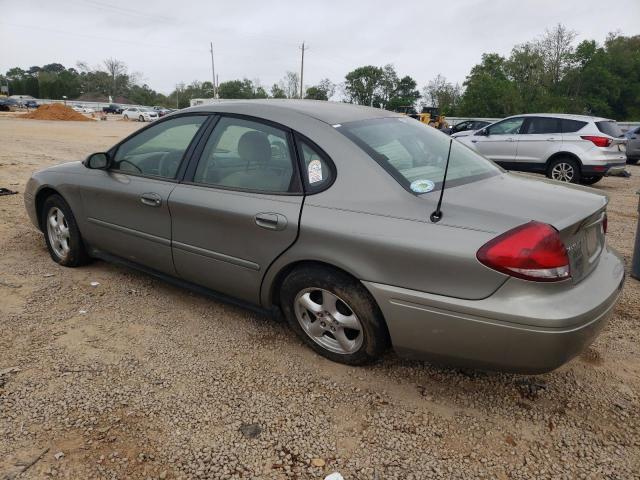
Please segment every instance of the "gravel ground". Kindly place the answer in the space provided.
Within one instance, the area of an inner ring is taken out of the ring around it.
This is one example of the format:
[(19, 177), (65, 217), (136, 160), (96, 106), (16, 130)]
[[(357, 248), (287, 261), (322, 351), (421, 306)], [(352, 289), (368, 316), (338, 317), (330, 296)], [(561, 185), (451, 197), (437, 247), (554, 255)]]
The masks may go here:
[[(581, 356), (555, 372), (534, 377), (455, 370), (399, 359), (390, 353), (375, 366), (355, 368), (334, 364), (306, 349), (283, 323), (179, 289), (134, 271), (100, 262), (78, 269), (65, 269), (50, 261), (42, 236), (29, 225), (20, 194), (0, 199), (0, 478), (319, 478), (338, 470), (347, 479), (497, 478), (502, 479), (545, 478), (640, 478), (640, 282), (629, 279), (611, 322), (595, 343)], [(21, 191), (30, 173), (38, 168), (80, 158), (106, 147), (140, 126), (129, 122), (54, 122), (27, 120), (1, 115), (0, 185)], [(640, 167), (629, 167), (633, 178), (607, 178), (596, 186), (611, 196), (608, 238), (629, 265), (637, 217), (635, 191), (640, 188)]]

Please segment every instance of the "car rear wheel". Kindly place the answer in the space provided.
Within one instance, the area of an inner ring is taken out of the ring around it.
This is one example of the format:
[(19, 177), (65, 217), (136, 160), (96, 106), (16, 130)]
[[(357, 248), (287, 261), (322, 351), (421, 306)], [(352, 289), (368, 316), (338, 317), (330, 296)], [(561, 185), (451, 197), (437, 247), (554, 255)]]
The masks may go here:
[(295, 270), (286, 277), (281, 287), (281, 304), (286, 318), (290, 326), (303, 341), (322, 356), (337, 362), (352, 365), (360, 365), (372, 362), (382, 354), (388, 345), (388, 333), (381, 313), (373, 298), (360, 282), (340, 271), (322, 267), (308, 267)]
[(144, 122), (144, 118), (141, 114), (139, 117), (139, 120), (140, 122)]
[(640, 159), (638, 158), (627, 158), (626, 163), (632, 165), (633, 165), (637, 164)]
[(567, 157), (561, 157), (551, 162), (547, 171), (547, 177), (552, 179), (569, 183), (580, 183), (581, 177), (580, 166), (575, 160)]
[(604, 177), (600, 176), (592, 176), (590, 177), (582, 177), (581, 181), (580, 183), (584, 185), (592, 185), (600, 181)]
[(69, 267), (76, 267), (88, 263), (89, 257), (84, 247), (78, 227), (74, 216), (69, 206), (61, 196), (55, 194), (48, 197), (44, 202), (41, 213), (42, 224), (45, 235), (45, 239), (51, 258), (56, 262), (61, 265)]

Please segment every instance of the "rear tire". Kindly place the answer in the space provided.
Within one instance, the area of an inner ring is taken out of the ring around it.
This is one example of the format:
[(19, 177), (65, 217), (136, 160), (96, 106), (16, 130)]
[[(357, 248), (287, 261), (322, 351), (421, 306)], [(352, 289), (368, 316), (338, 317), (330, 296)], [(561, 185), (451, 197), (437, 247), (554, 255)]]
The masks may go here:
[(139, 120), (140, 122), (144, 122), (144, 118), (141, 114), (139, 117)]
[(325, 267), (313, 266), (295, 269), (287, 276), (282, 285), (280, 293), (282, 309), (291, 329), (310, 347), (321, 355), (333, 361), (349, 365), (361, 365), (370, 363), (380, 357), (389, 344), (387, 328), (381, 313), (371, 294), (360, 282), (343, 272)]
[(54, 194), (46, 198), (43, 204), (41, 212), (41, 223), (45, 238), (46, 244), (52, 259), (57, 263), (63, 266), (70, 267), (77, 267), (85, 264), (89, 262), (90, 258), (86, 251), (74, 216), (69, 206), (60, 195)]
[(569, 183), (580, 183), (582, 177), (579, 163), (575, 160), (569, 157), (561, 157), (552, 161), (549, 165), (546, 174), (548, 178)]
[(600, 176), (594, 176), (590, 177), (582, 177), (580, 183), (584, 185), (592, 185), (600, 181), (604, 177)]
[(633, 165), (637, 164), (640, 159), (638, 158), (627, 158), (626, 163), (632, 165)]

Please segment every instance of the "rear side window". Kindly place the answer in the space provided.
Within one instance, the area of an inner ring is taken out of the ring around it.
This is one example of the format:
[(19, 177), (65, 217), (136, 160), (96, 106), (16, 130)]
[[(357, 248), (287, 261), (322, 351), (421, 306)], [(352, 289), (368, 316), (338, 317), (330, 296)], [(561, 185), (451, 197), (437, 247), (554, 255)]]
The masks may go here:
[(206, 145), (196, 170), (193, 181), (197, 183), (231, 189), (273, 193), (282, 193), (289, 192), (294, 172), (290, 146), (287, 133), (282, 130), (260, 122), (232, 117), (222, 117), (216, 126)]
[(613, 121), (600, 121), (595, 123), (598, 129), (604, 134), (608, 135), (612, 137), (619, 137), (623, 136), (623, 133), (617, 122)]
[(541, 134), (560, 133), (560, 127), (558, 119), (554, 118), (544, 117), (532, 117), (528, 119), (526, 130), (524, 134)]
[(587, 123), (587, 122), (575, 120), (567, 119), (561, 119), (561, 129), (562, 133), (571, 133), (576, 132), (582, 129)]
[(331, 165), (324, 155), (315, 147), (305, 140), (298, 139), (298, 149), (303, 161), (303, 177), (306, 189), (310, 193), (314, 193), (319, 191), (330, 185), (334, 177), (334, 173)]

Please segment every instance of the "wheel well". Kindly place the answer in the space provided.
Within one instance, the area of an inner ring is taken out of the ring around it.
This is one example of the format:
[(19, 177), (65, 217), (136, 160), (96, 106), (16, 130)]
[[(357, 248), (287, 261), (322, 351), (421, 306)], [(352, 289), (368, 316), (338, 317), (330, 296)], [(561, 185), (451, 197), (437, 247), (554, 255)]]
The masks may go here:
[(287, 275), (295, 269), (301, 267), (309, 267), (313, 266), (318, 267), (322, 267), (338, 271), (351, 277), (359, 281), (354, 275), (340, 268), (328, 263), (320, 261), (302, 260), (287, 265), (278, 272), (273, 281), (271, 286), (270, 299), (273, 305), (280, 306), (279, 292), (283, 282)]
[(46, 199), (50, 196), (54, 194), (60, 194), (56, 190), (50, 187), (45, 187), (37, 192), (35, 199), (36, 213), (40, 230), (44, 231), (42, 220), (42, 208)]
[(552, 162), (559, 158), (566, 157), (570, 158), (576, 161), (581, 169), (582, 169), (582, 163), (579, 157), (576, 155), (570, 152), (558, 152), (556, 153), (555, 153), (547, 160), (546, 165), (545, 171), (547, 171)]

